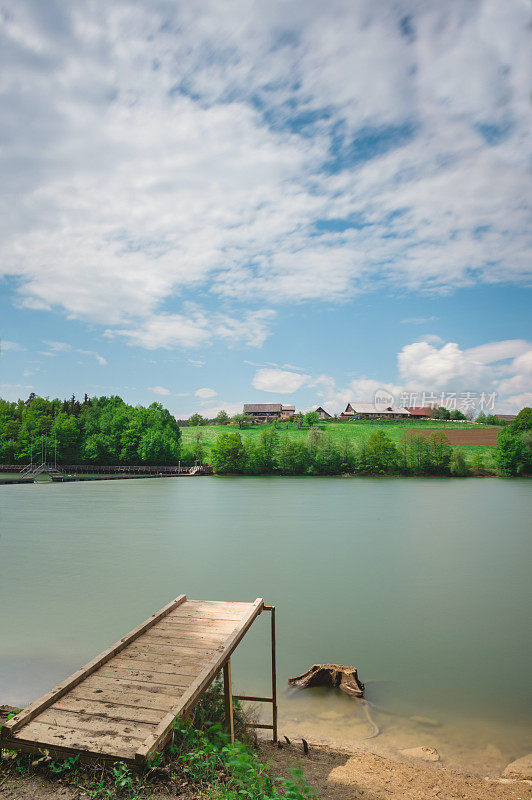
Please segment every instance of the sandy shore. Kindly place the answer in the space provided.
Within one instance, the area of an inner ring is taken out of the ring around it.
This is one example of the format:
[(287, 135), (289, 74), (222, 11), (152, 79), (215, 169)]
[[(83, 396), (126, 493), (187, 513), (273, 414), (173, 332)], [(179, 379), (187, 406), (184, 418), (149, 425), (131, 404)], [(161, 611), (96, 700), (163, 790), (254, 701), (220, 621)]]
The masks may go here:
[[(364, 750), (345, 752), (325, 746), (310, 743), (308, 754), (304, 754), (301, 743), (284, 744), (282, 750), (268, 741), (259, 743), (260, 756), (264, 762), (270, 764), (272, 775), (289, 776), (294, 768), (300, 767), (321, 800), (433, 800), (532, 800), (532, 782), (491, 778), (482, 778), (445, 768), (441, 763), (415, 763), (415, 759), (405, 757), (400, 760), (387, 758)], [(70, 788), (56, 779), (39, 776), (4, 776), (0, 774), (0, 797), (10, 800), (79, 800), (88, 796), (81, 790)], [(191, 800), (195, 795), (184, 794), (174, 795), (163, 789), (153, 792), (153, 800)]]

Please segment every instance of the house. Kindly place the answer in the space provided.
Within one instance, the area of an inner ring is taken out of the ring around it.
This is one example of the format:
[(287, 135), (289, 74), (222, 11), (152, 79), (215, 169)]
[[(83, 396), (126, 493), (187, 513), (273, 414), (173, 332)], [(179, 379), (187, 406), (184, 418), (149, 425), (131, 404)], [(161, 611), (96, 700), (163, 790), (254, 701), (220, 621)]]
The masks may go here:
[(406, 409), (412, 417), (423, 418), (430, 418), (433, 407), (406, 407)]
[(368, 419), (391, 418), (395, 419), (402, 418), (407, 418), (411, 416), (409, 412), (406, 408), (392, 405), (382, 408), (378, 407), (373, 403), (348, 403), (346, 408), (338, 418), (343, 420), (364, 419)]
[(279, 404), (244, 404), (243, 409), (243, 413), (253, 418), (253, 422), (269, 422), (275, 419), (282, 420), (289, 420), (295, 415), (295, 406)]
[(327, 412), (324, 408), (320, 406), (315, 409), (315, 410), (319, 415), (320, 420), (327, 420), (332, 418), (332, 415)]
[(517, 415), (511, 414), (503, 414), (495, 413), (494, 415), (499, 419), (509, 422), (510, 422), (516, 419)]

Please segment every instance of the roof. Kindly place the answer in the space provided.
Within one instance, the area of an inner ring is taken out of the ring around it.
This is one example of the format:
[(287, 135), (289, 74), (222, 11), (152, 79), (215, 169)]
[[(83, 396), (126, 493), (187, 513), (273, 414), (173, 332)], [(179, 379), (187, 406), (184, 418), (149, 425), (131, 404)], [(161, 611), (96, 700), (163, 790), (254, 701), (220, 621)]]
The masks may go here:
[(406, 407), (406, 409), (411, 415), (416, 416), (430, 416), (433, 410), (432, 407)]
[(282, 411), (283, 407), (281, 404), (244, 404), (243, 411), (247, 413), (272, 412), (273, 413)]
[(282, 405), (282, 411), (295, 411), (295, 406), (291, 405)]
[(318, 406), (315, 410), (316, 412), (320, 412), (330, 415), (328, 416), (332, 416), (321, 406)]
[[(384, 408), (379, 408), (373, 403), (349, 403), (344, 413), (351, 414), (349, 413), (360, 414), (377, 414), (381, 415), (392, 414), (402, 414), (409, 415), (407, 408), (391, 405)], [(352, 411), (348, 411), (349, 407), (351, 407)]]
[(495, 416), (500, 419), (508, 421), (512, 421), (517, 418), (515, 417), (518, 415), (510, 414), (500, 414), (495, 412), (494, 415)]

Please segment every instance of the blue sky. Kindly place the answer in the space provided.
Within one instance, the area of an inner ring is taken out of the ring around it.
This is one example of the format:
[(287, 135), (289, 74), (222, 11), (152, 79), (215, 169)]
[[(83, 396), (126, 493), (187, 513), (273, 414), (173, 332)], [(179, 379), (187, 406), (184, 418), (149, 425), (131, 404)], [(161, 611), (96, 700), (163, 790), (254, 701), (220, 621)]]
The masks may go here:
[(512, 411), (532, 402), (532, 346), (530, 342), (530, 6), (523, 0), (445, 2), (239, 2), (48, 2), (8, 0), (0, 13), (0, 131), (2, 171), (0, 229), (0, 395), (12, 399), (33, 392), (53, 396), (118, 393), (131, 403), (161, 401), (180, 418), (197, 409), (208, 415), (223, 407), (233, 414), (248, 401), (290, 402), (305, 410), (319, 403), (336, 412), (350, 400), (372, 400), (375, 390), (385, 389), (397, 398), (404, 392), (496, 393), (499, 411)]

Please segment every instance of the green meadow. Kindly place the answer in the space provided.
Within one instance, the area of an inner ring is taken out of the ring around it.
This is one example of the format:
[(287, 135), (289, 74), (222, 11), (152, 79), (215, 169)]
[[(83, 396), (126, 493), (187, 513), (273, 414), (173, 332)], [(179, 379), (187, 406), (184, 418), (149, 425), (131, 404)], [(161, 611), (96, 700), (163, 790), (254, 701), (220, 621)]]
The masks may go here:
[[(348, 439), (356, 443), (378, 430), (383, 430), (394, 442), (399, 442), (409, 429), (429, 429), (438, 431), (448, 429), (458, 430), (481, 427), (472, 423), (443, 422), (417, 419), (411, 420), (370, 421), (366, 420), (342, 422), (335, 421), (321, 422), (316, 427), (327, 434), (337, 442)], [(200, 441), (206, 452), (206, 461), (211, 447), (222, 432), (238, 431), (244, 442), (248, 440), (256, 441), (265, 426), (261, 424), (245, 425), (240, 429), (235, 425), (222, 425), (211, 424), (199, 427), (182, 427), (182, 445), (186, 447), (195, 443), (197, 434), (201, 437)], [(296, 423), (283, 422), (276, 425), (281, 437), (285, 435), (295, 440), (305, 441), (310, 429), (305, 426), (298, 428)], [(477, 453), (482, 453), (486, 467), (492, 466), (491, 457), (493, 446), (464, 446), (463, 450), (471, 456)], [(483, 425), (482, 429), (496, 426)]]

